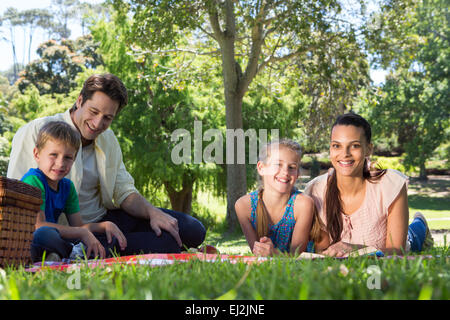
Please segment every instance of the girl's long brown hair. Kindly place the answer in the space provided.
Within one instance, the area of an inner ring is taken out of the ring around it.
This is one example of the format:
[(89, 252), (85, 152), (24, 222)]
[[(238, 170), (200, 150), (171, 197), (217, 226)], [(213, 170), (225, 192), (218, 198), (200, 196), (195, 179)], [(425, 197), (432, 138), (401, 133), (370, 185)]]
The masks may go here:
[(258, 201), (256, 211), (256, 225), (258, 240), (262, 237), (270, 235), (269, 234), (269, 217), (267, 209), (263, 201), (263, 188), (259, 188), (258, 195)]
[[(327, 224), (327, 231), (332, 239), (332, 244), (340, 241), (343, 228), (342, 213), (342, 202), (339, 189), (337, 183), (336, 171), (334, 169), (333, 172), (328, 178), (327, 183), (327, 187), (325, 195), (325, 209)], [(350, 125), (362, 128), (368, 145), (371, 141), (371, 128), (369, 123), (362, 117), (354, 113), (348, 113), (338, 117), (332, 127), (331, 131), (337, 125)], [(375, 168), (367, 163), (367, 158), (364, 163), (363, 176), (368, 182), (373, 183), (380, 179), (386, 172), (386, 169)]]

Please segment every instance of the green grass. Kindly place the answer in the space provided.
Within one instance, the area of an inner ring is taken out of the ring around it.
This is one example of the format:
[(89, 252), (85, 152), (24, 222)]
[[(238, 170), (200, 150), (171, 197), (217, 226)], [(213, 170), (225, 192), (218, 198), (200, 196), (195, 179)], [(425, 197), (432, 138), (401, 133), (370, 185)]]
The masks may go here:
[(415, 194), (408, 196), (408, 202), (409, 206), (412, 210), (425, 211), (431, 211), (429, 212), (439, 211), (450, 212), (450, 198), (431, 197), (427, 196)]
[(445, 177), (439, 177), (439, 179), (432, 179), (427, 182), (420, 182), (414, 179), (411, 182), (408, 188), (409, 193), (408, 200), (410, 215), (410, 222), (415, 212), (419, 211), (423, 213), (428, 220), (429, 229), (450, 229), (450, 199), (449, 195), (450, 185), (450, 180), (445, 179)]
[(450, 198), (435, 197), (431, 197), (419, 194), (409, 195), (408, 199), (410, 215), (410, 222), (413, 217), (415, 212), (419, 211), (423, 213), (428, 220), (428, 224), (430, 229), (450, 229)]
[[(328, 258), (321, 260), (304, 260), (300, 261), (290, 258), (277, 257), (270, 261), (254, 265), (193, 261), (158, 267), (127, 265), (118, 265), (102, 268), (82, 268), (78, 271), (67, 272), (47, 270), (35, 273), (26, 272), (23, 268), (14, 269), (10, 268), (0, 269), (0, 299), (52, 300), (89, 299), (217, 299), (284, 299), (288, 300), (309, 299), (433, 299), (450, 300), (449, 246), (438, 247), (423, 253), (436, 256), (432, 259), (425, 259), (416, 255), (414, 259), (378, 259), (361, 257), (344, 260)], [(224, 199), (217, 199), (206, 193), (202, 193), (197, 196), (197, 201), (194, 207), (208, 227), (207, 237), (205, 243), (216, 246), (222, 254), (232, 254), (249, 255), (250, 251), (241, 231), (237, 230), (233, 235), (224, 232), (223, 222), (225, 218), (226, 204)], [(448, 195), (442, 194), (448, 190), (447, 182), (420, 184), (413, 181), (408, 189), (413, 193), (409, 197), (410, 214), (411, 219), (415, 211), (422, 211), (429, 220), (450, 216)], [(380, 272), (380, 289), (370, 289), (367, 285), (372, 276), (367, 270), (376, 266)], [(430, 227), (439, 229), (450, 228), (446, 221), (429, 221)], [(79, 279), (79, 290), (70, 286), (75, 279)]]
[[(428, 253), (441, 256), (431, 259), (424, 259), (420, 257), (410, 260), (405, 258), (397, 259), (377, 259), (362, 257), (345, 260), (332, 259), (301, 261), (281, 257), (259, 264), (247, 265), (242, 263), (212, 262), (192, 261), (159, 267), (139, 266), (115, 266), (103, 268), (82, 268), (79, 272), (79, 289), (67, 287), (77, 272), (51, 271), (44, 271), (33, 274), (20, 270), (5, 269), (0, 276), (0, 299), (43, 299), (47, 300), (60, 299), (196, 299), (284, 299), (288, 300), (309, 299), (437, 299), (449, 300), (450, 296), (450, 280), (448, 248), (433, 249)], [(379, 286), (371, 289), (368, 284), (377, 284), (367, 269), (376, 267), (380, 271)]]
[[(401, 258), (393, 259), (379, 259), (364, 257), (346, 259), (300, 260), (284, 257), (277, 257), (270, 261), (259, 264), (248, 265), (241, 263), (191, 261), (184, 263), (155, 267), (140, 265), (117, 265), (90, 269), (86, 267), (70, 271), (45, 270), (35, 273), (26, 272), (23, 268), (0, 270), (0, 299), (50, 300), (93, 299), (131, 299), (135, 300), (148, 299), (160, 300), (171, 299), (193, 300), (204, 299), (296, 300), (301, 299), (435, 299), (449, 300), (450, 294), (449, 246), (434, 248), (422, 254), (436, 256), (430, 260), (414, 254), (414, 259)], [(235, 234), (225, 234), (215, 231), (208, 232), (205, 243), (216, 245), (222, 254), (233, 254), (250, 255), (249, 248), (239, 229)], [(376, 267), (380, 271), (379, 286), (371, 289), (368, 284), (378, 284), (370, 279), (369, 269)]]

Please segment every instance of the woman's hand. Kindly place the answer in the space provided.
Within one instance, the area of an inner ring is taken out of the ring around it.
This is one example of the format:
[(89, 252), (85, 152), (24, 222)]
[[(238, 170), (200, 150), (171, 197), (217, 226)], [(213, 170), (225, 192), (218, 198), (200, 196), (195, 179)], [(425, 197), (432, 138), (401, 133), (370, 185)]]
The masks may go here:
[(350, 252), (354, 250), (355, 250), (355, 245), (354, 245), (340, 241), (328, 247), (326, 250), (322, 251), (322, 254), (329, 256), (336, 257), (347, 257)]
[(262, 237), (259, 242), (255, 240), (253, 247), (253, 254), (257, 255), (258, 256), (271, 256), (277, 252), (277, 251), (274, 247), (273, 243), (270, 238), (266, 237)]

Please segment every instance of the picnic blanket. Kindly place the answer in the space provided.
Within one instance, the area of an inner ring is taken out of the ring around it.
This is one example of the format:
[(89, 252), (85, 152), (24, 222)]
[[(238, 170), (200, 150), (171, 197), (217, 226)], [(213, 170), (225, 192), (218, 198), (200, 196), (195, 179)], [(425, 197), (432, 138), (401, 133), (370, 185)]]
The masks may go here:
[[(127, 265), (145, 265), (153, 267), (162, 266), (191, 261), (196, 259), (205, 262), (240, 263), (250, 264), (267, 262), (274, 258), (269, 257), (247, 256), (238, 255), (218, 254), (192, 253), (181, 253), (179, 254), (148, 254), (124, 256), (104, 259), (99, 259), (80, 261), (44, 262), (35, 264), (24, 270), (30, 272), (35, 272), (47, 269), (58, 270), (62, 271), (85, 267), (94, 268), (101, 267), (105, 267), (118, 264)], [(401, 259), (405, 258), (409, 260), (416, 259), (427, 259), (438, 258), (441, 256), (424, 255), (402, 256), (385, 256), (369, 255), (368, 257), (376, 259)], [(326, 257), (319, 255), (315, 255), (301, 256), (291, 259), (304, 260), (324, 259)], [(349, 258), (335, 258), (333, 259), (350, 259)]]
[(194, 253), (181, 253), (179, 254), (146, 254), (115, 257), (104, 259), (96, 259), (84, 261), (70, 261), (66, 260), (62, 262), (43, 262), (36, 263), (24, 271), (35, 272), (44, 269), (50, 269), (63, 271), (70, 268), (83, 267), (87, 266), (91, 268), (104, 267), (117, 264), (132, 265), (137, 265), (160, 266), (173, 264), (178, 262), (181, 263), (196, 259), (201, 261), (210, 262), (223, 262), (236, 263), (240, 262), (248, 264), (267, 261), (271, 258), (265, 257), (218, 254)]

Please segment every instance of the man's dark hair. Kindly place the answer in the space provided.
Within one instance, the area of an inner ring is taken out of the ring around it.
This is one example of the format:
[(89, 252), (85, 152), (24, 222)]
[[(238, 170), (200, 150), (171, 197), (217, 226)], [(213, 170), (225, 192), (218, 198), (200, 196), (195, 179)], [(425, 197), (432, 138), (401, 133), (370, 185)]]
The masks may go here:
[[(122, 81), (116, 76), (107, 72), (106, 74), (96, 74), (91, 76), (86, 80), (80, 93), (82, 97), (82, 104), (92, 97), (95, 92), (99, 91), (104, 93), (110, 98), (115, 101), (119, 102), (118, 113), (128, 102), (128, 96), (126, 88)], [(73, 108), (76, 109), (76, 104), (74, 104)]]

